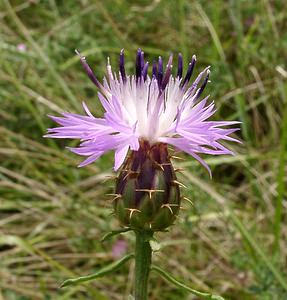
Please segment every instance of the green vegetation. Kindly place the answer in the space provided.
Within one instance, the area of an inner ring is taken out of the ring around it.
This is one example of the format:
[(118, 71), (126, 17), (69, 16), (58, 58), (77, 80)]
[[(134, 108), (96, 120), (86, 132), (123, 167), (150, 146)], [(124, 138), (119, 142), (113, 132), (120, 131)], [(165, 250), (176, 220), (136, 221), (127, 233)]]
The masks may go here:
[[(75, 145), (74, 141), (58, 141), (42, 138), (47, 128), (54, 126), (46, 114), (56, 115), (62, 111), (82, 112), (81, 101), (85, 100), (94, 114), (100, 116), (103, 112), (97, 99), (97, 91), (87, 77), (74, 52), (75, 47), (88, 57), (100, 79), (104, 75), (106, 56), (110, 57), (112, 65), (117, 64), (119, 49), (125, 48), (126, 60), (132, 68), (135, 51), (140, 46), (151, 60), (161, 54), (165, 59), (170, 52), (183, 52), (185, 60), (196, 53), (198, 59), (197, 72), (207, 65), (211, 65), (211, 84), (206, 88), (218, 106), (217, 119), (237, 119), (242, 121), (242, 129), (238, 136), (243, 141), (242, 145), (233, 145), (236, 157), (205, 157), (213, 172), (213, 181), (197, 162), (184, 155), (185, 161), (174, 161), (185, 170), (178, 178), (188, 187), (182, 191), (194, 204), (183, 201), (183, 210), (175, 226), (167, 233), (156, 234), (156, 238), (161, 244), (161, 251), (155, 252), (153, 261), (192, 288), (223, 296), (230, 300), (287, 300), (287, 229), (286, 225), (287, 191), (287, 67), (286, 63), (287, 35), (287, 2), (266, 0), (256, 1), (217, 0), (211, 1), (164, 0), (144, 1), (109, 0), (105, 1), (95, 0), (64, 1), (50, 0), (16, 1), (1, 0), (0, 6), (0, 299), (10, 300), (127, 299), (132, 289), (132, 264), (127, 263), (115, 273), (85, 284), (59, 289), (60, 284), (66, 279), (95, 273), (99, 268), (114, 262), (112, 248), (119, 235), (101, 243), (101, 239), (108, 231), (120, 229), (111, 212), (111, 196), (104, 196), (113, 192), (112, 152), (90, 166), (81, 169), (75, 168), (82, 159), (63, 148)], [(169, 284), (155, 272), (151, 274), (150, 299), (180, 300), (197, 298)], [(120, 236), (128, 243), (127, 253), (133, 249), (134, 235), (127, 231)]]

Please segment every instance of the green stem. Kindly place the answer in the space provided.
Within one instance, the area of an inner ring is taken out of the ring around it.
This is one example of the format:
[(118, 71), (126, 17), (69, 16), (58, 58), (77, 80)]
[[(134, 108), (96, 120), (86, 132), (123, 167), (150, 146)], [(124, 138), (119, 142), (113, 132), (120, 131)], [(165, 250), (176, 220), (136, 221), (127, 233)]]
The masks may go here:
[(152, 232), (146, 231), (140, 231), (136, 232), (135, 231), (136, 237), (135, 261), (135, 284), (134, 288), (135, 292), (135, 300), (147, 300), (148, 290), (148, 279), (150, 270), (152, 250), (149, 242), (153, 234)]

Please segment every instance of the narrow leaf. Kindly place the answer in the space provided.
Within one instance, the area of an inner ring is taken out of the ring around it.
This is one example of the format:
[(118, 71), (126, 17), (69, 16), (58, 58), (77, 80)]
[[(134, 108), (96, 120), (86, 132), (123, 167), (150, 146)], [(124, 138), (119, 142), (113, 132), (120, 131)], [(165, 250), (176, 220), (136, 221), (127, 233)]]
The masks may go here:
[(187, 291), (203, 299), (212, 300), (225, 300), (223, 297), (215, 295), (208, 293), (201, 292), (191, 288), (180, 282), (171, 275), (162, 269), (156, 266), (152, 266), (151, 269), (152, 271), (156, 271), (158, 273), (165, 279), (176, 286), (183, 290)]
[(90, 275), (66, 280), (61, 284), (61, 288), (86, 282), (93, 280), (97, 278), (102, 277), (117, 270), (118, 269), (129, 260), (134, 257), (134, 254), (130, 254), (123, 257), (123, 258), (104, 267), (95, 273)]
[(101, 242), (103, 242), (107, 240), (116, 235), (127, 232), (131, 230), (130, 228), (123, 228), (125, 229), (116, 230), (109, 232), (103, 236), (103, 239), (102, 237)]

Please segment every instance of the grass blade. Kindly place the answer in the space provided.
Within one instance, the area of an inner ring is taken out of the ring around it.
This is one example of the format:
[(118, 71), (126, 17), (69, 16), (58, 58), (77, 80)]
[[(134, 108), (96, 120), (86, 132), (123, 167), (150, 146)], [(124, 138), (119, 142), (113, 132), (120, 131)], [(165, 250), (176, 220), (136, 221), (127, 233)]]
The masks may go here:
[[(241, 235), (248, 243), (256, 254), (261, 258), (262, 262), (264, 262), (266, 266), (270, 271), (284, 290), (287, 291), (287, 284), (286, 280), (279, 270), (275, 266), (262, 249), (264, 249), (259, 244), (250, 234), (247, 229), (237, 216), (236, 216), (229, 207), (229, 216), (232, 221), (236, 227), (239, 231)], [(227, 205), (226, 199), (211, 187), (204, 182), (198, 178), (186, 172), (185, 171), (184, 176), (191, 182), (210, 195), (214, 199), (222, 206), (223, 206), (226, 211)]]

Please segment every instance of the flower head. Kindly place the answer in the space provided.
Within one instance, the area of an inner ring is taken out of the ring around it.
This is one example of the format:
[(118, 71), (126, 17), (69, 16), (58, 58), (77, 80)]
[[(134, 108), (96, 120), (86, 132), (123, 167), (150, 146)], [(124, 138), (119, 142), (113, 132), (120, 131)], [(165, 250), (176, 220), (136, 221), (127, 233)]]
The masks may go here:
[(181, 54), (178, 55), (178, 64), (176, 76), (172, 75), (172, 64), (173, 58), (171, 54), (165, 69), (161, 56), (152, 66), (152, 74), (148, 74), (149, 63), (144, 60), (144, 52), (138, 49), (136, 56), (135, 69), (135, 75), (127, 75), (125, 70), (124, 51), (120, 51), (119, 64), (119, 74), (113, 73), (108, 59), (107, 75), (101, 84), (84, 58), (77, 52), (90, 79), (99, 89), (98, 97), (105, 111), (104, 118), (96, 118), (83, 102), (83, 107), (86, 115), (81, 115), (63, 112), (61, 117), (50, 116), (54, 121), (62, 126), (48, 129), (47, 137), (80, 139), (80, 147), (68, 148), (74, 153), (87, 157), (79, 166), (84, 166), (93, 162), (106, 152), (111, 150), (115, 150), (115, 158), (114, 169), (118, 170), (125, 160), (129, 150), (138, 151), (142, 141), (148, 142), (151, 146), (155, 144), (169, 144), (191, 155), (203, 165), (210, 172), (209, 167), (199, 155), (200, 153), (213, 155), (232, 154), (221, 142), (225, 140), (239, 142), (234, 138), (229, 136), (239, 128), (224, 128), (228, 126), (240, 123), (235, 121), (210, 121), (209, 119), (215, 112), (214, 101), (208, 102), (209, 96), (199, 100), (209, 80), (209, 67), (204, 69), (190, 85), (190, 81), (196, 62), (196, 56), (192, 57), (186, 72), (183, 77), (183, 62)]

